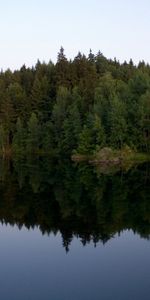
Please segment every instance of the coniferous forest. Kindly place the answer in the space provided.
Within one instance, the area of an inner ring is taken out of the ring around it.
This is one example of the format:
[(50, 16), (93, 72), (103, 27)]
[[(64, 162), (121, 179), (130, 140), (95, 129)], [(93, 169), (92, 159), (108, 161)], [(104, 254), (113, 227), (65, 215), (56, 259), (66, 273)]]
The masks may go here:
[(121, 149), (125, 146), (140, 152), (150, 152), (150, 65), (141, 60), (138, 65), (134, 65), (133, 61), (121, 63), (115, 59), (107, 59), (100, 51), (96, 56), (90, 51), (87, 57), (79, 52), (77, 56), (72, 60), (68, 60), (65, 55), (63, 47), (60, 48), (55, 65), (52, 61), (48, 63), (37, 61), (35, 67), (27, 68), (24, 64), (21, 69), (12, 72), (11, 70), (1, 71), (0, 76), (0, 153), (51, 153), (64, 154), (69, 156), (75, 151), (82, 154), (91, 154), (104, 147), (109, 147), (113, 149)]

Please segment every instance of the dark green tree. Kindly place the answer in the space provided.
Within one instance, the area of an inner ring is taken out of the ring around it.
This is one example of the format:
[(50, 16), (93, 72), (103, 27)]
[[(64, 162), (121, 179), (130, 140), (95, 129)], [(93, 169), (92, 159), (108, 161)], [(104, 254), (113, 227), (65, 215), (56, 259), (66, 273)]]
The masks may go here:
[(40, 128), (36, 114), (33, 112), (31, 115), (30, 120), (29, 118), (28, 125), (27, 142), (26, 149), (27, 147), (27, 152), (31, 153), (35, 153), (39, 151), (40, 145), (40, 134), (41, 136)]
[(16, 131), (13, 138), (13, 142), (12, 144), (13, 150), (16, 154), (17, 153), (25, 154), (26, 150), (26, 133), (25, 128), (24, 128), (21, 120), (20, 117), (18, 117), (16, 125)]

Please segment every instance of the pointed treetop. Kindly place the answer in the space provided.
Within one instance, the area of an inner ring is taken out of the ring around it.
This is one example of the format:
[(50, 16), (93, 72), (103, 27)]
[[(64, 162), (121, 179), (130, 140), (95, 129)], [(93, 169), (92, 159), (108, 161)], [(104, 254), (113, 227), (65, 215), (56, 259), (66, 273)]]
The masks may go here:
[(88, 56), (88, 60), (91, 62), (95, 62), (95, 55), (93, 54), (91, 48)]
[(60, 51), (58, 52), (57, 61), (58, 62), (63, 61), (61, 60), (66, 61), (67, 61), (67, 59), (64, 53), (64, 49), (61, 45)]
[(103, 57), (103, 53), (99, 50), (97, 54), (97, 57)]

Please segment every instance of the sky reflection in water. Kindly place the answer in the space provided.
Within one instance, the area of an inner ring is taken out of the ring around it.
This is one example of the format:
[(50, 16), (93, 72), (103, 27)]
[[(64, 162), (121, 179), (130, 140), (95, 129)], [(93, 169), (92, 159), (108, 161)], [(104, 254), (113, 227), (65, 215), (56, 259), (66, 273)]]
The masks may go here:
[(1, 177), (0, 186), (1, 199), (0, 204), (0, 218), (2, 223), (0, 227), (0, 282), (1, 300), (24, 300), (50, 300), (95, 300), (99, 299), (106, 300), (116, 299), (121, 300), (148, 300), (150, 296), (150, 263), (149, 259), (150, 245), (149, 240), (150, 228), (149, 175), (147, 167), (136, 168), (126, 174), (104, 175), (100, 174), (91, 168), (71, 166), (60, 168), (49, 165), (50, 169), (45, 168), (42, 161), (42, 168), (36, 164), (36, 178), (32, 175), (34, 168), (30, 169), (29, 165), (19, 169), (14, 161), (9, 166), (5, 164)]

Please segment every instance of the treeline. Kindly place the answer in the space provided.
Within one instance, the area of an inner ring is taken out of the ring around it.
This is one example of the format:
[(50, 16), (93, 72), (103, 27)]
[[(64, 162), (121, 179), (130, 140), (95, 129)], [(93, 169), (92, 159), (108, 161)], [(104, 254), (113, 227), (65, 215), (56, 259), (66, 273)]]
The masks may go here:
[(121, 63), (115, 59), (114, 60), (108, 59), (100, 52), (95, 56), (91, 50), (87, 57), (83, 54), (79, 53), (73, 60), (67, 60), (63, 48), (61, 48), (55, 65), (51, 60), (48, 64), (38, 61), (35, 67), (28, 68), (24, 65), (21, 69), (13, 72), (9, 70), (0, 73), (0, 152), (41, 153), (50, 152), (70, 154), (75, 150), (79, 153), (83, 154), (92, 153), (106, 146), (116, 149), (120, 149), (126, 145), (139, 151), (148, 152), (150, 149), (150, 65), (140, 62), (136, 67), (132, 61)]

